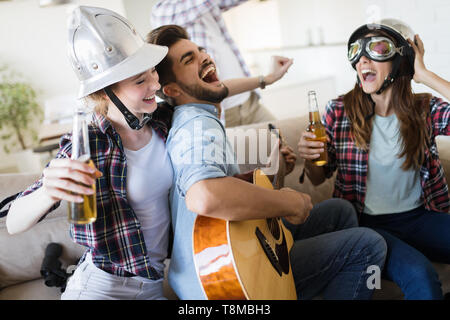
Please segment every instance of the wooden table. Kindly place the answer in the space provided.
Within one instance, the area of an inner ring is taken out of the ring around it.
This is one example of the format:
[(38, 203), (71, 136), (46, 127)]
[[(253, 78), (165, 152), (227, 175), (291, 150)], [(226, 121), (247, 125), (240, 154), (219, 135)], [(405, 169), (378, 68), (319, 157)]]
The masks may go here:
[(38, 136), (39, 142), (39, 146), (33, 148), (33, 152), (39, 153), (48, 152), (51, 154), (53, 150), (59, 149), (59, 141), (62, 136), (67, 133), (72, 131), (72, 123), (58, 124), (60, 123), (52, 123), (50, 124), (43, 124), (40, 129)]
[(43, 124), (41, 127), (38, 136), (40, 144), (41, 143), (45, 141), (56, 139), (67, 133), (72, 131), (72, 123), (66, 123), (62, 124), (58, 123), (52, 123), (48, 124)]

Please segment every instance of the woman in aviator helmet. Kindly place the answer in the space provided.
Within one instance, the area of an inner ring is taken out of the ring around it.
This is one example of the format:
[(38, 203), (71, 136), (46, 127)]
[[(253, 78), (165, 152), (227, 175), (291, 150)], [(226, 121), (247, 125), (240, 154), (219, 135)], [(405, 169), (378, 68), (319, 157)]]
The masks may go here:
[(314, 184), (320, 184), (337, 170), (334, 195), (351, 201), (359, 213), (360, 225), (373, 228), (384, 237), (388, 246), (388, 251), (383, 275), (400, 286), (406, 299), (443, 299), (439, 278), (430, 261), (450, 263), (450, 217), (447, 213), (450, 207), (448, 187), (439, 158), (435, 138), (439, 135), (450, 135), (450, 104), (442, 99), (426, 94), (413, 94), (410, 80), (423, 83), (450, 99), (450, 84), (425, 68), (423, 61), (424, 50), (422, 41), (408, 26), (398, 20), (388, 19), (378, 24), (363, 25), (352, 34), (348, 43), (348, 59), (357, 73), (357, 83), (351, 91), (328, 103), (323, 119), (329, 139), (328, 149), (329, 163), (323, 167), (315, 167), (308, 161), (318, 157), (323, 147), (320, 142), (306, 141), (313, 137), (310, 133), (303, 133), (298, 146), (300, 157), (305, 159), (305, 171)]
[(172, 183), (173, 171), (165, 146), (169, 118), (164, 119), (155, 99), (155, 93), (160, 87), (155, 66), (167, 55), (168, 48), (145, 43), (126, 19), (116, 13), (106, 9), (82, 6), (74, 10), (69, 21), (69, 57), (75, 72), (80, 80), (79, 98), (87, 98), (96, 104), (92, 122), (89, 126), (89, 136), (91, 157), (97, 169), (92, 169), (86, 164), (76, 160), (71, 160), (72, 142), (70, 134), (62, 137), (60, 149), (55, 159), (50, 162), (40, 179), (21, 194), (11, 206), (7, 219), (9, 233), (18, 233), (30, 228), (59, 205), (61, 200), (76, 202), (83, 201), (79, 195), (93, 193), (85, 185), (92, 185), (96, 180), (97, 220), (89, 225), (70, 224), (71, 236), (75, 242), (87, 248), (73, 276), (69, 280), (62, 299), (163, 299), (164, 260), (167, 255), (170, 218), (168, 203), (168, 194)]

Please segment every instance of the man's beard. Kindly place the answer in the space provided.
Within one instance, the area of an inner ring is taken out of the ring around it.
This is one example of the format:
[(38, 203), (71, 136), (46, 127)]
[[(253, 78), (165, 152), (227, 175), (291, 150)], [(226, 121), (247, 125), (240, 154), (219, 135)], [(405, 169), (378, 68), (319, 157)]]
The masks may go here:
[(184, 91), (191, 96), (197, 99), (202, 101), (206, 101), (212, 103), (219, 103), (223, 101), (228, 95), (229, 91), (227, 87), (223, 85), (221, 91), (216, 91), (205, 88), (197, 84), (193, 85), (185, 85), (181, 83), (177, 83), (182, 89)]

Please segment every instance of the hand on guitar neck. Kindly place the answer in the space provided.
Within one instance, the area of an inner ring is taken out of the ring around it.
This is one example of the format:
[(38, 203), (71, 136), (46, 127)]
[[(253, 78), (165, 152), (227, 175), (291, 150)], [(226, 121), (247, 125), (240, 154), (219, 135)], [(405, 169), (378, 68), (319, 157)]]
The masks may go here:
[[(293, 150), (286, 142), (279, 129), (278, 129), (269, 122), (268, 128), (271, 133), (277, 137), (278, 141), (277, 140), (278, 149), (273, 149), (270, 156), (269, 166), (272, 166), (274, 162), (278, 161), (278, 171), (275, 178), (275, 189), (281, 189), (284, 184), (284, 177), (292, 172), (295, 166), (296, 161), (297, 157)], [(269, 179), (274, 182), (274, 175), (268, 174)]]
[(293, 150), (286, 142), (280, 131), (269, 122), (268, 127), (271, 133), (275, 135), (278, 139), (278, 142), (279, 150), (274, 149), (270, 156), (271, 164), (278, 159), (279, 163), (278, 171), (276, 175), (268, 175), (269, 180), (274, 181), (275, 189), (285, 192), (293, 192), (293, 196), (301, 195), (304, 204), (300, 206), (301, 210), (301, 213), (297, 215), (291, 215), (283, 217), (292, 224), (300, 224), (305, 222), (309, 215), (309, 213), (313, 206), (309, 195), (304, 193), (300, 193), (290, 188), (284, 188), (284, 177), (293, 171), (297, 157)]
[(293, 170), (294, 169), (297, 157), (292, 148), (288, 145), (283, 146), (283, 144), (280, 149), (280, 152), (283, 157), (285, 161), (285, 175), (286, 175), (290, 174)]
[[(278, 140), (277, 142), (278, 150), (274, 148), (271, 153), (269, 157), (270, 161), (269, 162), (268, 167), (271, 167), (274, 162), (279, 162), (277, 177), (273, 174), (266, 174), (270, 181), (274, 181), (274, 180), (278, 182), (274, 189), (280, 189), (283, 185), (284, 177), (292, 172), (295, 166), (296, 161), (297, 157), (292, 148), (288, 145), (286, 143), (280, 132), (273, 125), (269, 123), (268, 126), (270, 132), (276, 136)], [(253, 184), (253, 170), (248, 172), (234, 175), (235, 177)]]

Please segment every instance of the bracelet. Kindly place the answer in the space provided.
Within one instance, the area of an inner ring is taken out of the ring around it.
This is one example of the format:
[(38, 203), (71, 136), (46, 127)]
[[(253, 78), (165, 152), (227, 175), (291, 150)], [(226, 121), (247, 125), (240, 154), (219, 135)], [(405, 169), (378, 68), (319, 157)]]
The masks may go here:
[(264, 76), (260, 75), (259, 78), (259, 87), (260, 89), (264, 89), (266, 87), (266, 83), (264, 79)]

